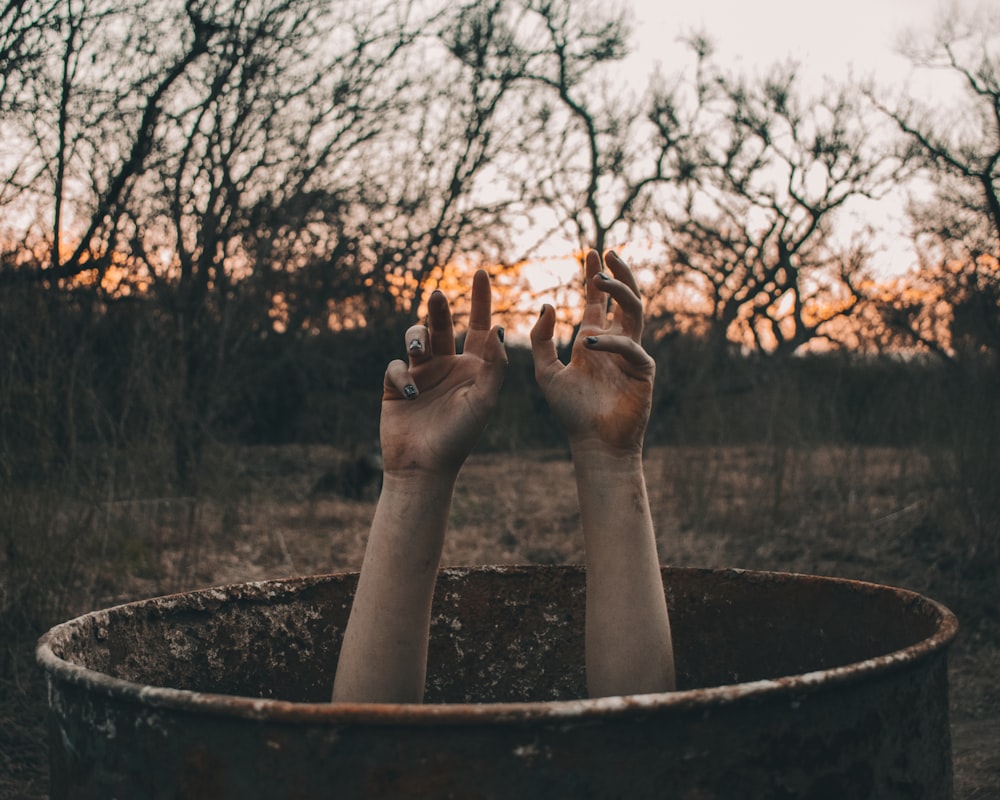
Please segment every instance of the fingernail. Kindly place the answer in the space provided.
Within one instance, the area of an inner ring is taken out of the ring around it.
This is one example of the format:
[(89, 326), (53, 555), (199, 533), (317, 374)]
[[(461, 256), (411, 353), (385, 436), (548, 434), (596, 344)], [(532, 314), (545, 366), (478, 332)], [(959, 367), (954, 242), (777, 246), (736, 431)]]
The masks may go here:
[(586, 345), (596, 345), (598, 342), (598, 337), (594, 336), (589, 336), (585, 338)]
[(423, 350), (423, 345), (421, 339), (412, 339), (409, 345), (409, 351), (414, 352), (419, 352)]
[(610, 276), (606, 273), (602, 271), (602, 272), (597, 273), (597, 277), (601, 278), (603, 280), (611, 280)]
[(545, 314), (546, 308), (543, 304), (543, 306), (540, 311), (539, 316), (540, 318), (544, 316)]
[(403, 392), (406, 399), (410, 400), (415, 399), (418, 393), (416, 388), (413, 384), (409, 384), (404, 387)]
[(499, 327), (497, 333), (498, 337), (501, 343), (503, 343), (505, 338), (505, 331), (503, 327)]

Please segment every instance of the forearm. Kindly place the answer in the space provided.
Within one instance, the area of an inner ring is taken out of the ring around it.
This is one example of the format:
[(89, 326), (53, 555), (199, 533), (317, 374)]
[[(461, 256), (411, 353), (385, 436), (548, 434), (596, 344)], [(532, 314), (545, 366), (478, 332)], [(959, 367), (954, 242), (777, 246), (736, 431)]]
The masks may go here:
[(589, 695), (600, 696), (666, 691), (674, 689), (674, 669), (669, 622), (640, 452), (613, 452), (596, 444), (572, 444), (586, 551), (587, 574), (586, 658)]
[(456, 477), (421, 473), (397, 475), (386, 474), (372, 523), (361, 572), (340, 655), (333, 691), (333, 701), (368, 702), (420, 702), (423, 696), (431, 604)]

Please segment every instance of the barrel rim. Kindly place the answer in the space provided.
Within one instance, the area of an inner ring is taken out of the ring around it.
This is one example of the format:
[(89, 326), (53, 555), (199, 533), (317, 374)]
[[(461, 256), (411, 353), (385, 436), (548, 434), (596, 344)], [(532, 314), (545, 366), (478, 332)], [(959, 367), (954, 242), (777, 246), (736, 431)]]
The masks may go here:
[[(840, 666), (798, 674), (718, 686), (646, 694), (544, 701), (467, 703), (355, 703), (303, 702), (215, 693), (140, 684), (70, 662), (55, 654), (53, 647), (89, 618), (109, 616), (121, 608), (197, 596), (212, 598), (241, 589), (282, 589), (292, 593), (324, 580), (355, 578), (357, 573), (338, 573), (256, 582), (238, 583), (130, 602), (87, 613), (54, 626), (37, 641), (36, 660), (51, 682), (62, 682), (121, 701), (166, 710), (280, 722), (308, 722), (332, 725), (365, 724), (404, 725), (514, 723), (541, 719), (582, 720), (649, 713), (674, 712), (767, 699), (777, 695), (804, 695), (902, 669), (946, 650), (958, 633), (958, 617), (941, 603), (911, 590), (871, 582), (790, 572), (684, 567), (661, 567), (662, 573), (737, 575), (752, 580), (804, 580), (847, 585), (870, 592), (889, 592), (906, 602), (923, 606), (938, 617), (934, 634), (899, 650)], [(517, 573), (531, 570), (567, 573), (584, 569), (576, 566), (491, 565), (443, 568), (440, 572), (444, 577), (461, 577), (471, 573)]]

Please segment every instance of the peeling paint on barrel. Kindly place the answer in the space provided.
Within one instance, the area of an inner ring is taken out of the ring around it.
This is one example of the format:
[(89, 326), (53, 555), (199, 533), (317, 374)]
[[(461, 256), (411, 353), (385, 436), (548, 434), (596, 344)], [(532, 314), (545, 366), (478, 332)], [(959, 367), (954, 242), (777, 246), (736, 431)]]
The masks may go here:
[(445, 569), (437, 582), (425, 705), (330, 704), (327, 699), (357, 576), (349, 574), (237, 585), (143, 601), (89, 614), (53, 628), (39, 643), (38, 660), (49, 677), (52, 798), (159, 798), (552, 797), (793, 798), (947, 798), (952, 796), (946, 657), (958, 623), (942, 605), (910, 592), (861, 582), (776, 573), (663, 568), (677, 656), (678, 692), (586, 700), (583, 665), (584, 572), (578, 567), (529, 567)]

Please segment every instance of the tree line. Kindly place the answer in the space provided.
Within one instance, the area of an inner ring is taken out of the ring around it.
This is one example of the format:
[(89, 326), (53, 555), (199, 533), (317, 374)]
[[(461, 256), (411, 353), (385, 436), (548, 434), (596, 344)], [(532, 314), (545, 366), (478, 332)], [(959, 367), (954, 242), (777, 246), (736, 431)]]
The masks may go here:
[[(311, 427), (336, 442), (360, 433), (349, 404), (359, 386), (376, 387), (399, 330), (419, 317), (424, 296), (455, 271), (482, 266), (513, 281), (536, 239), (564, 241), (568, 251), (647, 240), (656, 254), (646, 266), (650, 344), (676, 365), (667, 372), (697, 394), (706, 378), (743, 385), (760, 363), (785, 363), (809, 350), (906, 353), (965, 375), (995, 364), (1000, 347), (1000, 17), (948, 18), (907, 44), (915, 70), (944, 72), (957, 82), (954, 106), (922, 105), (915, 95), (855, 80), (811, 89), (794, 63), (780, 63), (761, 75), (732, 74), (721, 66), (708, 36), (696, 32), (674, 45), (688, 52), (688, 68), (629, 86), (619, 72), (630, 46), (628, 14), (605, 4), (570, 0), (495, 0), (454, 4), (415, 0), (127, 0), (23, 0), (0, 9), (0, 302), (6, 351), (0, 410), (8, 476), (22, 470), (24, 461), (74, 463), (96, 443), (171, 453), (145, 462), (187, 492), (198, 475), (205, 446), (218, 439), (301, 439)], [(879, 278), (873, 230), (843, 237), (844, 210), (859, 200), (876, 202), (901, 186), (914, 187), (908, 214), (918, 262), (901, 278)], [(321, 400), (337, 397), (335, 430)], [(752, 353), (753, 370), (733, 368), (742, 353)]]

